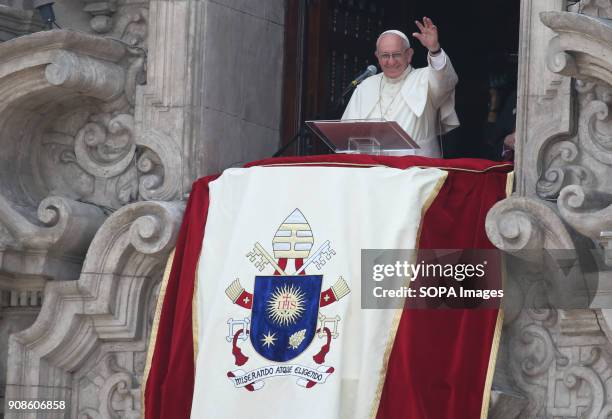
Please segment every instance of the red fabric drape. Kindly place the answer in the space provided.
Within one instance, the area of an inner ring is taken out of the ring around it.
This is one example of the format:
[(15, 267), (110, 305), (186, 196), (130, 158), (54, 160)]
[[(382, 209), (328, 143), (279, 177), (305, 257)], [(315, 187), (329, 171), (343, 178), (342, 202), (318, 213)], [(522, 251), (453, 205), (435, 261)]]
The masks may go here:
[[(388, 366), (386, 379), (377, 415), (377, 419), (448, 419), (472, 419), (480, 417), (490, 352), (498, 311), (489, 309), (455, 310), (418, 309), (403, 312)], [(419, 243), (419, 249), (455, 249), (472, 248), (479, 249), (494, 248), (485, 235), (484, 220), (489, 208), (505, 197), (506, 174), (498, 172), (476, 173), (453, 171), (449, 175), (442, 189), (425, 216)]]
[[(405, 310), (389, 362), (389, 367), (378, 413), (378, 418), (461, 418), (470, 419), (479, 417), (491, 339), (497, 312), (480, 310), (443, 311)], [(208, 184), (218, 176), (198, 179), (193, 186), (178, 239), (174, 259), (163, 302), (153, 355), (144, 391), (145, 419), (189, 418), (195, 375), (192, 325), (192, 302), (196, 268), (204, 235), (209, 201)], [(326, 165), (333, 164), (383, 165), (402, 169), (415, 166), (449, 168), (449, 175), (442, 189), (427, 213), (422, 226), (420, 245), (424, 248), (486, 248), (491, 246), (484, 233), (484, 218), (490, 206), (504, 197), (506, 173), (512, 169), (512, 165), (473, 159), (446, 160), (417, 157), (390, 157), (355, 155), (327, 155), (296, 158), (267, 159), (251, 163), (246, 166), (280, 164)]]
[(144, 398), (145, 418), (189, 418), (195, 374), (194, 357), (194, 345), (192, 329), (192, 302), (196, 269), (204, 234), (209, 204), (208, 184), (219, 176), (211, 176), (197, 180), (194, 184), (186, 209), (177, 241), (173, 263), (165, 292), (152, 361), (146, 383)]

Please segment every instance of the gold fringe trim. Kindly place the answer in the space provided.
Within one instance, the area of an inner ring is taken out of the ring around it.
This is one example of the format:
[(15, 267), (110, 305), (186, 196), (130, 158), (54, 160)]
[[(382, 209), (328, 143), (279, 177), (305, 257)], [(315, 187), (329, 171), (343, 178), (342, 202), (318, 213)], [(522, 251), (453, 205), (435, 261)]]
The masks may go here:
[(201, 258), (201, 253), (198, 257), (198, 261), (196, 265), (195, 275), (194, 282), (194, 288), (192, 300), (192, 329), (193, 341), (194, 363), (194, 369), (197, 364), (197, 358), (199, 347), (199, 326), (197, 297), (198, 295), (199, 266)]
[(505, 194), (506, 192), (506, 197), (510, 197), (513, 191), (514, 181), (514, 171), (508, 173), (507, 176)]
[(427, 212), (435, 199), (439, 193), (446, 180), (448, 176), (448, 172), (444, 171), (444, 176), (438, 181), (433, 190), (431, 194), (426, 201), (421, 211), (421, 217), (417, 234), (416, 240), (415, 247), (417, 247), (420, 240), (423, 224), (423, 220)]
[(145, 415), (145, 392), (156, 342), (162, 308), (171, 271), (174, 259), (175, 249), (170, 252), (164, 271), (157, 300), (154, 318), (151, 331), (147, 353), (146, 361), (141, 388), (141, 418), (144, 419)]
[[(402, 309), (397, 309), (390, 329), (390, 332), (383, 359), (383, 365), (379, 375), (378, 383), (370, 414), (370, 418), (376, 418), (383, 390), (391, 352), (394, 344), (402, 314), (404, 310)], [(425, 202), (421, 210), (421, 216), (416, 239), (415, 248), (418, 245), (422, 229), (423, 220), (426, 213), (439, 193), (449, 174), (445, 171), (442, 177), (437, 182), (429, 196)], [(408, 277), (406, 281), (411, 281)]]
[[(248, 168), (257, 167), (276, 167), (311, 166), (334, 167), (385, 167), (394, 168), (394, 167), (378, 164), (367, 164), (335, 162), (303, 162), (301, 163), (273, 163), (255, 166), (251, 166)], [(507, 167), (513, 167), (513, 165), (508, 163), (504, 163), (489, 167), (483, 170), (468, 169), (455, 167), (420, 166), (412, 166), (405, 169), (396, 168), (399, 170), (406, 170), (410, 168), (415, 167), (423, 169), (434, 168), (445, 171), (449, 171), (450, 170), (455, 171), (477, 173), (484, 173), (498, 168)]]
[(379, 379), (369, 418), (376, 418), (384, 386), (385, 379), (391, 352), (393, 347), (398, 328), (402, 317), (403, 309), (397, 309), (390, 329), (390, 333), (383, 358), (383, 366), (379, 374)]
[[(491, 390), (499, 347), (503, 325), (503, 311), (500, 307), (498, 311), (498, 315), (496, 323), (495, 330), (491, 347), (491, 350), (483, 394), (481, 413), (481, 419), (487, 419), (489, 407), (490, 404)], [(507, 176), (505, 192), (507, 198), (510, 197), (513, 191), (514, 181), (514, 170), (506, 175)], [(506, 268), (504, 263), (502, 263), (502, 284), (505, 284), (505, 276)]]
[(492, 343), (484, 389), (482, 403), (480, 419), (487, 419), (491, 394), (491, 390), (499, 347), (503, 323), (503, 310), (499, 309)]
[(253, 166), (247, 168), (258, 167), (281, 167), (288, 166), (286, 167), (299, 166), (310, 166), (333, 167), (337, 166), (342, 167), (390, 167), (385, 165), (378, 165), (366, 163), (355, 163), (333, 162), (313, 162), (291, 163), (272, 163), (263, 165)]

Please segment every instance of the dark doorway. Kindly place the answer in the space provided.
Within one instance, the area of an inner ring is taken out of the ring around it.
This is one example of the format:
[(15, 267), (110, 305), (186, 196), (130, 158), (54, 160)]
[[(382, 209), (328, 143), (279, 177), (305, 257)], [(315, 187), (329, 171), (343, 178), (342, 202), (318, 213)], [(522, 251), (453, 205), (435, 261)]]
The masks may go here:
[[(503, 93), (511, 91), (516, 82), (520, 0), (472, 0), (468, 1), (446, 0), (409, 1), (391, 0), (288, 0), (286, 28), (282, 140), (286, 144), (299, 130), (301, 122), (310, 119), (333, 119), (341, 117), (344, 106), (337, 106), (340, 94), (353, 78), (371, 64), (377, 64), (374, 55), (375, 41), (379, 33), (387, 29), (398, 29), (408, 34), (415, 52), (414, 67), (426, 66), (426, 50), (411, 35), (416, 29), (414, 20), (429, 16), (439, 28), (441, 45), (448, 54), (459, 76), (456, 94), (456, 109), (462, 125), (444, 138), (445, 157), (489, 157), (485, 143), (487, 119), (489, 115), (490, 87), (497, 87)], [(301, 141), (301, 154), (314, 154), (326, 151), (311, 138)], [(499, 107), (504, 94), (493, 105)], [(293, 154), (299, 151), (293, 147)]]

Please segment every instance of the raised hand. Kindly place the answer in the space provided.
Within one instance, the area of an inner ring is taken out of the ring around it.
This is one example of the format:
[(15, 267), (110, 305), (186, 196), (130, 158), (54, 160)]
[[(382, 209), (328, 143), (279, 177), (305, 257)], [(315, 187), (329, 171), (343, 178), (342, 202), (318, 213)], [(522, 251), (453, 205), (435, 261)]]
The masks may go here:
[(415, 22), (420, 32), (421, 33), (416, 32), (412, 34), (412, 35), (419, 40), (422, 45), (430, 51), (436, 51), (440, 49), (440, 45), (438, 39), (438, 29), (428, 17), (423, 17), (423, 24), (417, 20)]

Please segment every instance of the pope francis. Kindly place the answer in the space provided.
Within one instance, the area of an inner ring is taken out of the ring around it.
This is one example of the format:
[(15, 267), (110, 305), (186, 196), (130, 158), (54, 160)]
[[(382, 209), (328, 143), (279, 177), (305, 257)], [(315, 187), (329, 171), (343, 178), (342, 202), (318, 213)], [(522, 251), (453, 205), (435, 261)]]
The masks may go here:
[(341, 119), (380, 119), (397, 121), (402, 128), (413, 138), (420, 148), (413, 151), (414, 154), (432, 157), (443, 156), (436, 134), (447, 132), (458, 126), (459, 122), (454, 109), (454, 90), (458, 80), (449, 58), (440, 47), (437, 28), (429, 18), (424, 17), (423, 22), (415, 21), (419, 31), (412, 34), (428, 51), (428, 67), (417, 69), (410, 66), (414, 52), (406, 35), (398, 30), (387, 30), (377, 38), (375, 55), (383, 72), (363, 80), (354, 92)]

